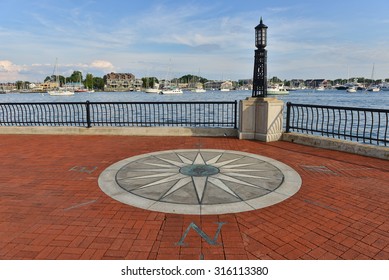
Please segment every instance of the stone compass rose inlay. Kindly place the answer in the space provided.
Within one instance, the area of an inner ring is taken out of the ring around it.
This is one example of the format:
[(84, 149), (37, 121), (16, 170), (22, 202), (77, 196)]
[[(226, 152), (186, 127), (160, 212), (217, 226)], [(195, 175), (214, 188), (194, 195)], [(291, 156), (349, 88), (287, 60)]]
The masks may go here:
[(275, 160), (257, 155), (235, 151), (213, 150), (171, 150), (133, 157), (119, 162), (106, 169), (99, 178), (99, 184), (101, 189), (116, 200), (138, 207), (155, 211), (188, 214), (216, 214), (248, 211), (268, 206), (284, 200), (297, 192), (301, 184), (301, 179), (295, 171), (286, 165)]

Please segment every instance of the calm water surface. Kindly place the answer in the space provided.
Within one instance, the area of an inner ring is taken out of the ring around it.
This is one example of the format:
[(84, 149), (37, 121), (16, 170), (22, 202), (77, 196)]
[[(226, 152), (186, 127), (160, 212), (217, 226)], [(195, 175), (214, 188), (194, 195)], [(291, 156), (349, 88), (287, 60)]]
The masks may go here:
[[(0, 94), (0, 103), (17, 102), (84, 102), (88, 100), (95, 102), (117, 102), (166, 101), (231, 101), (244, 99), (251, 95), (251, 91), (233, 91), (227, 92), (213, 91), (209, 91), (205, 93), (199, 93), (185, 92), (181, 95), (169, 95), (147, 94), (143, 92), (107, 92), (85, 93), (77, 93), (72, 96), (51, 96), (47, 94), (32, 93), (26, 94), (15, 93), (11, 94)], [(294, 91), (285, 96), (276, 97), (286, 102), (321, 105), (327, 105), (349, 107), (371, 108), (380, 109), (389, 109), (389, 91), (384, 92), (372, 93), (359, 92), (357, 93), (349, 93), (339, 90), (319, 91), (305, 90), (303, 91)]]

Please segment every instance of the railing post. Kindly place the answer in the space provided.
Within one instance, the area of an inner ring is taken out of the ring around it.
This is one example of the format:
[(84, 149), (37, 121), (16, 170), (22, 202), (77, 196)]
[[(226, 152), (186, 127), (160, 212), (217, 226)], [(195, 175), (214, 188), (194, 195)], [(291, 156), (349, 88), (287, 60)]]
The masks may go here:
[(89, 100), (87, 101), (86, 102), (86, 110), (87, 124), (87, 128), (90, 128), (91, 127), (91, 123), (90, 110), (90, 104)]
[(286, 133), (289, 133), (290, 131), (290, 112), (291, 102), (287, 102), (287, 110), (286, 115), (287, 113), (286, 120)]
[(238, 109), (237, 104), (237, 100), (235, 100), (234, 107), (235, 112), (234, 113), (234, 129), (237, 129), (237, 116), (238, 112), (237, 111)]

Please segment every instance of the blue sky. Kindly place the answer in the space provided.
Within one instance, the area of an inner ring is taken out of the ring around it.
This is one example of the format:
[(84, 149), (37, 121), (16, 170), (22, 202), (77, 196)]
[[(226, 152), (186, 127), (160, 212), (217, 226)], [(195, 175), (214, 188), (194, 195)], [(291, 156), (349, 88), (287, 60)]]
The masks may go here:
[(132, 72), (137, 78), (148, 75), (163, 78), (171, 78), (189, 74), (199, 74), (209, 79), (239, 79), (252, 77), (254, 49), (254, 28), (259, 22), (261, 15), (268, 28), (268, 77), (276, 76), (282, 79), (292, 79), (364, 77), (371, 78), (374, 64), (374, 79), (389, 78), (389, 0), (312, 1), (302, 0), (233, 0), (219, 1), (191, 0), (171, 1), (77, 0), (0, 0), (0, 82), (21, 80), (40, 81), (52, 74), (55, 61), (58, 57), (60, 75), (70, 75), (75, 69), (101, 77), (108, 72)]

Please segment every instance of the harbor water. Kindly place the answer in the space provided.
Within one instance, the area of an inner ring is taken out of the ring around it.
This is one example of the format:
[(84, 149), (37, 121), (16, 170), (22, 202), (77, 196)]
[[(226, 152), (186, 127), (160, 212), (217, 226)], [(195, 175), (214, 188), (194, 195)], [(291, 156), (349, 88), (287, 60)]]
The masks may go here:
[[(83, 102), (87, 101), (96, 102), (146, 102), (197, 101), (230, 101), (241, 100), (251, 96), (251, 91), (231, 91), (227, 92), (215, 91), (208, 91), (204, 93), (185, 92), (180, 95), (168, 95), (150, 94), (142, 92), (106, 92), (84, 93), (76, 93), (71, 96), (51, 96), (46, 93), (18, 93), (0, 94), (0, 103), (49, 102)], [(329, 106), (353, 107), (362, 108), (389, 109), (389, 91), (373, 92), (368, 92), (362, 91), (355, 93), (348, 93), (342, 90), (315, 91), (313, 90), (303, 90), (299, 91), (293, 91), (286, 95), (273, 96), (285, 102)]]

